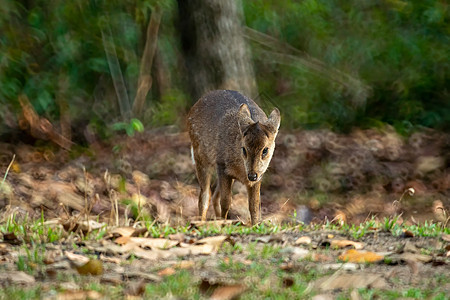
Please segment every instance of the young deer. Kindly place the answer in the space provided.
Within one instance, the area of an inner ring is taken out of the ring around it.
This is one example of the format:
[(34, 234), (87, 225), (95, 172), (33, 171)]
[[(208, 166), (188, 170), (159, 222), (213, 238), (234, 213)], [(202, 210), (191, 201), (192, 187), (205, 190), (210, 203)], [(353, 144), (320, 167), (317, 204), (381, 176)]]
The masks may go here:
[(277, 135), (280, 123), (280, 112), (276, 107), (268, 118), (255, 102), (236, 91), (226, 90), (216, 90), (208, 93), (198, 100), (191, 109), (188, 116), (188, 125), (189, 133), (192, 144), (192, 152), (196, 168), (198, 181), (201, 189), (198, 206), (201, 219), (205, 220), (211, 196), (210, 186), (212, 173), (216, 168), (218, 177), (216, 188), (212, 197), (212, 202), (216, 216), (226, 218), (231, 205), (231, 190), (233, 182), (237, 180), (246, 185), (248, 193), (249, 210), (252, 224), (256, 224), (259, 220), (260, 214), (260, 193), (261, 179), (271, 160), (275, 146), (275, 139)]

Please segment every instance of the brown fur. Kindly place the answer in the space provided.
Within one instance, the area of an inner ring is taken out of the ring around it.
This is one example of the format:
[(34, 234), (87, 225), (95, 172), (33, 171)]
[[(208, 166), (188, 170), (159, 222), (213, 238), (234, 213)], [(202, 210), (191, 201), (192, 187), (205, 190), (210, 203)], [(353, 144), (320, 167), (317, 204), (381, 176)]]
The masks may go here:
[[(275, 146), (275, 139), (277, 135), (280, 122), (280, 111), (275, 108), (268, 118), (254, 101), (235, 91), (225, 90), (211, 91), (197, 101), (188, 114), (188, 125), (196, 168), (198, 181), (201, 189), (199, 197), (199, 214), (204, 221), (211, 197), (210, 185), (212, 172), (216, 169), (218, 177), (218, 183), (213, 195), (212, 200), (216, 216), (226, 218), (231, 205), (231, 188), (235, 179), (246, 185), (248, 193), (249, 207), (252, 224), (258, 223), (260, 216), (260, 189), (262, 177), (267, 168), (272, 157)], [(262, 153), (267, 147), (267, 154)]]

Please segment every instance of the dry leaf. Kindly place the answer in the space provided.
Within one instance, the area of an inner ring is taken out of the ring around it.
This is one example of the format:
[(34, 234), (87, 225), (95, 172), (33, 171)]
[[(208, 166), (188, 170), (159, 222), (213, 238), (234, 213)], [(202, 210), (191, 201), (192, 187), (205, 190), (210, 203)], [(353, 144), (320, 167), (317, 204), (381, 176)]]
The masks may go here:
[(32, 284), (35, 282), (35, 278), (33, 276), (29, 275), (22, 271), (3, 271), (1, 272), (0, 273), (0, 282), (4, 283), (25, 284)]
[(167, 276), (172, 275), (176, 273), (176, 270), (174, 268), (170, 267), (163, 269), (157, 272), (159, 273), (156, 273), (160, 276)]
[(348, 240), (332, 240), (330, 243), (330, 247), (333, 248), (340, 248), (353, 247), (356, 249), (362, 249), (364, 246), (364, 244), (360, 242), (356, 242)]
[(98, 292), (96, 291), (92, 291), (72, 290), (68, 290), (58, 294), (56, 298), (58, 300), (79, 300), (90, 299), (94, 300), (96, 299), (100, 299), (104, 296)]
[(443, 241), (450, 242), (450, 234), (442, 234), (441, 238), (442, 238)]
[(310, 237), (306, 236), (301, 236), (303, 237), (300, 237), (296, 240), (294, 244), (297, 245), (304, 244), (306, 245), (311, 244), (312, 240)]
[(89, 258), (85, 256), (81, 255), (66, 251), (65, 253), (64, 251), (65, 256), (76, 266), (82, 266), (89, 262)]
[(387, 287), (388, 285), (386, 281), (382, 276), (383, 275), (369, 273), (365, 272), (356, 274), (343, 274), (337, 271), (335, 274), (316, 280), (313, 285), (315, 289), (325, 291), (329, 291), (337, 289), (346, 289), (373, 288), (382, 289)]
[(432, 256), (416, 253), (405, 252), (400, 255), (396, 256), (396, 258), (406, 262), (409, 261), (413, 261), (425, 263), (432, 261)]
[(198, 245), (189, 245), (185, 244), (180, 248), (173, 248), (168, 250), (173, 253), (174, 253), (178, 256), (197, 255), (208, 255), (216, 252), (217, 248), (213, 245), (208, 244)]
[(116, 227), (110, 231), (111, 234), (115, 234), (119, 235), (123, 237), (131, 237), (136, 231), (136, 229), (132, 227)]
[(201, 239), (195, 242), (195, 244), (199, 245), (203, 245), (204, 244), (213, 246), (217, 251), (223, 243), (224, 241), (229, 240), (229, 236), (211, 236), (213, 237), (209, 237)]
[(124, 244), (131, 243), (139, 246), (143, 248), (147, 247), (153, 249), (166, 249), (171, 248), (177, 245), (180, 242), (167, 239), (159, 238), (152, 238), (130, 237), (126, 237), (122, 236), (114, 241), (119, 244)]
[(373, 263), (378, 262), (384, 259), (384, 256), (369, 251), (365, 252), (359, 251), (354, 249), (350, 249), (348, 250), (338, 257), (339, 260), (347, 262), (360, 263)]
[(232, 285), (226, 284), (216, 283), (212, 284), (207, 280), (202, 280), (199, 286), (199, 289), (201, 293), (206, 295), (210, 295), (209, 299), (220, 300), (224, 300), (237, 299), (239, 295), (240, 295), (248, 288), (242, 284), (230, 284)]
[(132, 254), (139, 258), (151, 260), (165, 259), (170, 258), (176, 256), (176, 254), (170, 251), (158, 250), (157, 249), (153, 250), (146, 250), (138, 248), (131, 250)]
[(317, 262), (327, 262), (332, 260), (333, 258), (329, 256), (323, 254), (317, 253), (312, 253), (311, 257), (312, 261)]
[(188, 261), (184, 260), (174, 265), (175, 268), (182, 269), (188, 269), (194, 267), (195, 263), (194, 261)]
[(102, 254), (101, 254), (99, 258), (101, 261), (106, 262), (112, 263), (119, 264), (123, 262), (123, 260), (117, 257), (114, 257), (106, 256)]

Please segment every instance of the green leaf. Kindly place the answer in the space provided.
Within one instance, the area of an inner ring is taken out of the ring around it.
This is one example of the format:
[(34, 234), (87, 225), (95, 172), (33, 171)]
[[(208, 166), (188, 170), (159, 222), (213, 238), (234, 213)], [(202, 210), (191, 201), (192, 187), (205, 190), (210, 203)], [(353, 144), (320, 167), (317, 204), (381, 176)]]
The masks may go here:
[(131, 119), (131, 124), (134, 130), (138, 132), (142, 132), (144, 131), (144, 127), (141, 121), (135, 118)]

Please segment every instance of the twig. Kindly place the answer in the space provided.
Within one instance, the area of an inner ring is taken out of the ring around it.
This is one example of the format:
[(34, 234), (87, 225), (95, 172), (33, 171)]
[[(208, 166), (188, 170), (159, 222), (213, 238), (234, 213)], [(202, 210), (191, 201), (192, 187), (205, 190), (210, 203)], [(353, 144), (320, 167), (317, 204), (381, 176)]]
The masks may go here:
[(144, 109), (145, 100), (148, 92), (152, 85), (152, 80), (151, 73), (152, 65), (155, 54), (157, 43), (157, 37), (162, 14), (161, 9), (157, 4), (153, 10), (151, 16), (147, 29), (146, 42), (143, 54), (140, 65), (140, 71), (138, 80), (138, 84), (136, 96), (134, 100), (133, 107), (133, 114), (138, 117), (141, 116)]
[(115, 89), (118, 99), (120, 111), (122, 118), (126, 120), (130, 119), (130, 103), (126, 89), (126, 87), (120, 66), (110, 27), (108, 23), (106, 32), (101, 30), (103, 44), (112, 78)]
[[(15, 154), (13, 154), (13, 157), (11, 161), (8, 166), (2, 181), (0, 185), (0, 189), (2, 187), (5, 181), (11, 167), (15, 159)], [(11, 197), (9, 197), (9, 206), (11, 206)]]

